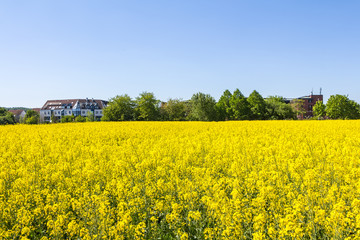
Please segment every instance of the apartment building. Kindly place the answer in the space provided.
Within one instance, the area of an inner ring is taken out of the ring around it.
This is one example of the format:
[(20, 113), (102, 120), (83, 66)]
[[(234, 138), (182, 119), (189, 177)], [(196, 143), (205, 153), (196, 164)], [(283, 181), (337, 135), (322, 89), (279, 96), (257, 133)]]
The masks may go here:
[(54, 100), (48, 100), (43, 106), (40, 110), (40, 122), (51, 122), (51, 116), (57, 117), (60, 121), (64, 116), (70, 116), (74, 115), (75, 117), (80, 116), (87, 117), (91, 113), (95, 121), (99, 121), (103, 115), (103, 110), (108, 103), (108, 101), (96, 99), (97, 100), (85, 98), (87, 99), (76, 99)]

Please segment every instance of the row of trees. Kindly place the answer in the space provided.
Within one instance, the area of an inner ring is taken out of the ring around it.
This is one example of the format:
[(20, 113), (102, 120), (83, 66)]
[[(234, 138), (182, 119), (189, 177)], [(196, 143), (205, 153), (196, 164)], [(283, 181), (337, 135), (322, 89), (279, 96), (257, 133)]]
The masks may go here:
[[(201, 92), (194, 94), (190, 100), (184, 101), (180, 99), (171, 99), (166, 102), (162, 102), (155, 97), (153, 93), (147, 92), (143, 92), (135, 100), (126, 94), (111, 98), (108, 105), (103, 112), (103, 121), (131, 121), (135, 120), (142, 121), (207, 121), (246, 120), (272, 120), (295, 119), (306, 111), (303, 108), (303, 101), (299, 99), (295, 99), (291, 104), (287, 104), (283, 97), (275, 96), (271, 96), (265, 99), (255, 90), (246, 98), (238, 88), (232, 94), (229, 90), (225, 90), (218, 102), (211, 95), (202, 93)], [(326, 105), (321, 101), (317, 101), (313, 109), (314, 119), (360, 119), (360, 105), (346, 96), (342, 95), (331, 95)], [(58, 119), (54, 116), (50, 117), (53, 123), (62, 122), (77, 122), (94, 121), (94, 116), (90, 114), (88, 117), (78, 116), (68, 116)], [(15, 124), (14, 116), (4, 108), (0, 108), (0, 124)], [(29, 124), (38, 124), (40, 119), (39, 113), (33, 110), (28, 110), (25, 117), (22, 122)]]
[[(225, 90), (218, 102), (210, 95), (201, 92), (194, 94), (190, 100), (186, 101), (179, 99), (171, 99), (164, 103), (156, 99), (153, 93), (143, 92), (134, 100), (126, 94), (112, 98), (104, 112), (103, 121), (120, 121), (143, 120), (154, 121), (158, 120), (169, 121), (182, 121), (186, 120), (199, 121), (251, 120), (271, 120), (294, 119), (306, 113), (304, 106), (304, 100), (298, 99), (292, 100), (290, 104), (286, 103), (285, 98), (278, 96), (271, 96), (265, 99), (255, 90), (246, 98), (238, 88), (232, 94), (229, 90)], [(317, 101), (313, 109), (314, 119), (360, 119), (360, 105), (346, 96), (342, 95), (331, 95), (326, 105), (321, 101)]]
[(245, 120), (287, 119), (296, 119), (296, 113), (291, 105), (286, 104), (282, 97), (274, 96), (264, 99), (257, 91), (253, 91), (247, 99), (238, 88), (232, 93), (228, 90), (225, 91), (218, 102), (209, 94), (199, 93), (194, 94), (190, 100), (186, 101), (179, 99), (171, 99), (164, 103), (155, 98), (154, 93), (143, 92), (134, 101), (130, 96), (126, 95), (117, 96), (109, 100), (108, 106), (104, 110), (104, 115), (102, 120), (107, 121), (122, 121), (141, 120), (154, 121), (158, 120), (169, 121), (182, 121), (186, 120), (203, 121)]

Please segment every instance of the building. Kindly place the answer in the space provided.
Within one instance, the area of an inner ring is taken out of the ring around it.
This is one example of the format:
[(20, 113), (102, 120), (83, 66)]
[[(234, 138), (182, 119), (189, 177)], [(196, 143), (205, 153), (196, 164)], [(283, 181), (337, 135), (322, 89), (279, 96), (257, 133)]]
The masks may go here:
[(285, 101), (286, 103), (293, 104), (300, 100), (301, 102), (302, 100), (302, 109), (304, 113), (298, 116), (299, 119), (305, 119), (313, 117), (313, 108), (317, 101), (323, 101), (323, 96), (320, 90), (320, 94), (319, 95), (315, 95), (311, 93), (309, 96), (305, 96), (297, 98), (286, 98)]
[(103, 110), (108, 103), (108, 101), (102, 100), (97, 100), (91, 99), (85, 98), (87, 99), (77, 99), (55, 100), (48, 100), (40, 110), (40, 122), (51, 122), (52, 117), (56, 117), (59, 121), (60, 119), (66, 116), (76, 116), (74, 117), (81, 116), (86, 117), (92, 115), (95, 121), (99, 121), (103, 115)]
[(10, 111), (13, 115), (15, 119), (15, 122), (19, 123), (20, 122), (25, 118), (26, 112), (24, 110), (20, 109), (15, 109), (17, 110), (9, 110), (9, 113)]

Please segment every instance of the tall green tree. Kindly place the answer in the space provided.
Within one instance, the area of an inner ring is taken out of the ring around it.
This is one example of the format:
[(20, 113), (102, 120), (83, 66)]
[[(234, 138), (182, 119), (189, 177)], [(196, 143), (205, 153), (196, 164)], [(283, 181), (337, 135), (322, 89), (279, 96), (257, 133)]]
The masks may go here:
[(217, 116), (215, 107), (216, 103), (215, 99), (210, 95), (199, 92), (199, 93), (194, 94), (191, 99), (191, 107), (189, 119), (191, 120), (206, 121), (215, 121)]
[(15, 118), (12, 113), (8, 111), (4, 108), (0, 108), (0, 125), (14, 124), (15, 122)]
[(25, 119), (24, 119), (26, 124), (38, 124), (40, 119), (40, 116), (38, 112), (33, 110), (28, 110), (25, 115)]
[(316, 117), (320, 119), (321, 118), (325, 118), (326, 114), (326, 105), (322, 102), (324, 101), (317, 101), (314, 106), (313, 109), (313, 113), (314, 117)]
[(293, 109), (290, 105), (286, 103), (283, 97), (275, 96), (271, 96), (266, 99), (267, 113), (267, 119), (276, 120), (291, 119), (295, 119), (296, 115)]
[(229, 117), (233, 120), (246, 120), (250, 119), (251, 113), (250, 105), (245, 97), (240, 91), (239, 89), (236, 89), (233, 93), (229, 101), (231, 109), (231, 114), (233, 114)]
[(187, 114), (187, 107), (185, 103), (185, 102), (180, 99), (169, 99), (166, 103), (164, 107), (164, 111), (165, 111), (167, 118), (167, 120), (174, 121), (181, 121), (186, 120)]
[(216, 104), (216, 108), (218, 117), (218, 120), (222, 121), (227, 120), (229, 120), (232, 114), (230, 103), (230, 102), (232, 95), (230, 91), (229, 90), (225, 90), (219, 100)]
[(349, 99), (346, 95), (340, 95), (336, 94), (338, 95), (331, 95), (327, 102), (326, 106), (326, 110), (327, 116), (331, 118), (332, 119), (355, 119), (359, 118), (359, 105), (355, 102)]
[(160, 109), (159, 105), (160, 101), (156, 99), (153, 93), (147, 92), (142, 92), (136, 99), (136, 108), (135, 108), (137, 119), (140, 120), (153, 121), (158, 120), (160, 114), (159, 113), (159, 109)]
[(258, 120), (264, 120), (266, 117), (266, 103), (263, 97), (258, 92), (254, 90), (249, 96), (247, 99), (248, 102), (250, 107), (251, 113), (251, 119)]
[(124, 95), (117, 96), (115, 97), (110, 99), (108, 105), (107, 103), (107, 107), (103, 110), (103, 116), (102, 120), (107, 121), (127, 121), (134, 120), (135, 114), (135, 103), (131, 98), (131, 97), (126, 94)]

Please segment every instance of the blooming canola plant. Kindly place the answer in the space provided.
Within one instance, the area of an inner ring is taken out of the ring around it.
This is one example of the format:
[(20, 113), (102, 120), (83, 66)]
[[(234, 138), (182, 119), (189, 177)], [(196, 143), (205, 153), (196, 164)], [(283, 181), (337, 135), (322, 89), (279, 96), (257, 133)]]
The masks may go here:
[(76, 123), (32, 126), (26, 125), (0, 126), (0, 239), (209, 239), (262, 239), (329, 238), (340, 239), (360, 237), (360, 121), (242, 121), (236, 122), (117, 122)]

